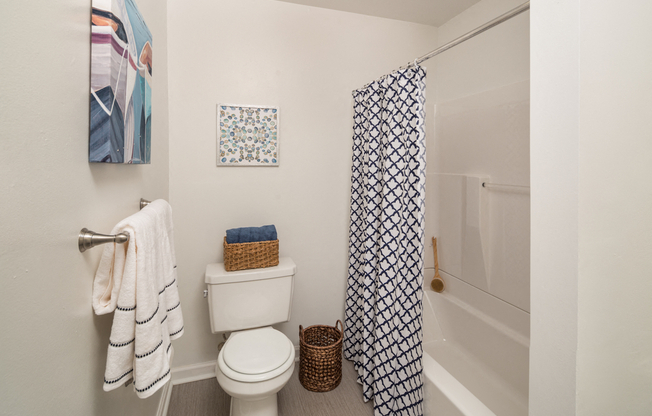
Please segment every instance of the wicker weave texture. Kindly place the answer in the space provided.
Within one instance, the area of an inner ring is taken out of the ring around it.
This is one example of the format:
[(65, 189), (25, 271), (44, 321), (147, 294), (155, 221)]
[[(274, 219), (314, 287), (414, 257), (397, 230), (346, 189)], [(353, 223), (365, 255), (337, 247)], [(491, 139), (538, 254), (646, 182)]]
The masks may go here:
[(339, 319), (334, 327), (323, 325), (314, 325), (304, 329), (300, 325), (300, 362), (299, 381), (307, 390), (317, 392), (326, 392), (334, 389), (340, 384), (342, 377), (342, 352), (343, 324)]
[(276, 266), (279, 264), (279, 240), (233, 244), (228, 244), (225, 236), (224, 241), (224, 265), (226, 271), (231, 271), (260, 268)]

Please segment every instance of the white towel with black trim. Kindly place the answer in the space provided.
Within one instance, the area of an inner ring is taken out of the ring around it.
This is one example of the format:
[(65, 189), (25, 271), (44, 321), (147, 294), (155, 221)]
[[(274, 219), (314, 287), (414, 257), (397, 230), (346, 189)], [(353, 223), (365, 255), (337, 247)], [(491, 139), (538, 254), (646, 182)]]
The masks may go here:
[(171, 340), (178, 338), (183, 334), (184, 327), (178, 291), (176, 261), (173, 240), (173, 225), (170, 205), (165, 200), (155, 200), (137, 213), (123, 220), (114, 227), (112, 234), (126, 232), (131, 236), (127, 244), (106, 244), (95, 278), (93, 288), (93, 307), (97, 315), (107, 314), (115, 311), (109, 343), (104, 381), (104, 391), (113, 390), (133, 378), (135, 391), (140, 398), (149, 397), (170, 379)]

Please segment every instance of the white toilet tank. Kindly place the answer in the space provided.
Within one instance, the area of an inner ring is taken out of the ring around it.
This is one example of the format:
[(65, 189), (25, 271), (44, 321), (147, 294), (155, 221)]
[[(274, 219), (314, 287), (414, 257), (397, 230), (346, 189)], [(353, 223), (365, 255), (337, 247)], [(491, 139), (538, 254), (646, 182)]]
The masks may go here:
[(290, 257), (280, 257), (278, 266), (229, 272), (225, 270), (223, 263), (208, 264), (206, 268), (205, 281), (208, 286), (208, 298), (211, 328), (213, 333), (246, 329), (267, 326), (290, 320), (293, 289), (293, 282), (296, 266)]

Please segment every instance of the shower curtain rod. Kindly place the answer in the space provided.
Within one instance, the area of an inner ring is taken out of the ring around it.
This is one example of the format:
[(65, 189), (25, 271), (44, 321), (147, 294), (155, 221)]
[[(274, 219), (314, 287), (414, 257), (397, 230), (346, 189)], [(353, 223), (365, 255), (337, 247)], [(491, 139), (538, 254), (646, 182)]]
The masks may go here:
[(453, 47), (486, 31), (491, 28), (508, 20), (530, 9), (530, 0), (496, 18), (473, 30), (424, 55), (415, 59), (415, 61), (408, 64), (408, 67), (415, 64), (419, 64)]

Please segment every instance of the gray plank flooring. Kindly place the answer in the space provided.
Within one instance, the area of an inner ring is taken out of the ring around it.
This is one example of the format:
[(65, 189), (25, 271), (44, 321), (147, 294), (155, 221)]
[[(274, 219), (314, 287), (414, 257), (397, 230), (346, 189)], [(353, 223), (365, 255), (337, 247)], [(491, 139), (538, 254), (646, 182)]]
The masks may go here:
[[(297, 363), (293, 374), (289, 382), (278, 394), (279, 416), (368, 416), (373, 415), (373, 405), (371, 401), (363, 403), (361, 386), (356, 382), (356, 374), (352, 362), (343, 359), (343, 372), (342, 381), (338, 387), (330, 392), (316, 393), (306, 390), (300, 383), (298, 377), (299, 367)], [(230, 397), (220, 388), (215, 378), (178, 385), (173, 387), (167, 416), (229, 416), (229, 409)]]

